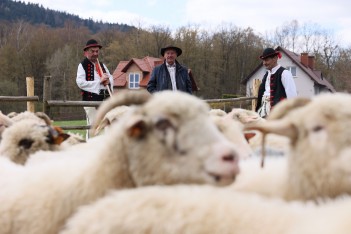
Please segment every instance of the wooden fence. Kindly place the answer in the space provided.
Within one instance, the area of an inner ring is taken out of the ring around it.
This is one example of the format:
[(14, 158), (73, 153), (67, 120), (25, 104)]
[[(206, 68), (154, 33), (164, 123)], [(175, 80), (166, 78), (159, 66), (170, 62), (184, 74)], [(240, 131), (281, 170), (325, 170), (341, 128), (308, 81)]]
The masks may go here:
[[(82, 107), (86, 106), (93, 107), (97, 107), (102, 103), (99, 101), (77, 101), (55, 100), (51, 100), (51, 90), (50, 77), (46, 76), (44, 79), (43, 94), (43, 98), (42, 102), (43, 112), (50, 116), (50, 107)], [(0, 96), (0, 102), (27, 102), (27, 110), (33, 112), (34, 112), (34, 102), (40, 102), (39, 97), (34, 95), (34, 83), (32, 77), (27, 77), (27, 96)], [(210, 104), (213, 103), (233, 103), (237, 102), (252, 101), (251, 105), (253, 110), (255, 109), (257, 97), (253, 96), (254, 97), (246, 97), (223, 99), (211, 99), (203, 100)], [(84, 126), (59, 126), (65, 130), (83, 130), (88, 129), (91, 127), (86, 125)], [(260, 83), (256, 83), (252, 93), (256, 93), (257, 88)]]

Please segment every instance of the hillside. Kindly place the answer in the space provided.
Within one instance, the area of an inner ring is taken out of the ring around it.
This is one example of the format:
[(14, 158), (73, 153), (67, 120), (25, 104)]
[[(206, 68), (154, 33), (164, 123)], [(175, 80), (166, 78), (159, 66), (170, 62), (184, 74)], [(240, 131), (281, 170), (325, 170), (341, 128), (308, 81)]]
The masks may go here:
[(45, 24), (55, 28), (59, 27), (63, 27), (66, 21), (70, 21), (70, 23), (73, 23), (78, 26), (84, 26), (90, 29), (94, 33), (107, 29), (114, 29), (120, 31), (129, 31), (134, 27), (123, 24), (115, 24), (109, 23), (97, 22), (91, 19), (83, 19), (76, 15), (65, 13), (67, 12), (62, 12), (45, 8), (41, 5), (37, 4), (21, 2), (21, 1), (4, 0), (0, 0), (0, 20), (3, 20), (11, 22), (15, 22), (19, 20), (23, 20), (32, 24)]

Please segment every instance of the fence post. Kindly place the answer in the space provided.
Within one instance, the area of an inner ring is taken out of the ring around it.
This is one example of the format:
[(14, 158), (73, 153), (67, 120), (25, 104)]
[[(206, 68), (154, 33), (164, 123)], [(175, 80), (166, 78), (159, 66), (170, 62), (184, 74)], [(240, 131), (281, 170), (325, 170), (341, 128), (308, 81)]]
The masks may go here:
[(49, 106), (47, 101), (50, 100), (51, 100), (51, 76), (44, 76), (43, 93), (43, 112), (50, 116), (50, 106)]
[[(34, 96), (34, 77), (26, 77), (26, 83), (27, 93), (27, 97), (31, 97)], [(33, 101), (27, 101), (27, 111), (31, 112), (35, 112), (35, 108), (34, 103)]]
[[(252, 92), (252, 96), (256, 96), (256, 97), (258, 96), (258, 92), (260, 84), (261, 84), (261, 80), (257, 79), (254, 79), (253, 81)], [(255, 100), (252, 100), (252, 111), (255, 111), (256, 109), (257, 103), (257, 99), (253, 99)]]

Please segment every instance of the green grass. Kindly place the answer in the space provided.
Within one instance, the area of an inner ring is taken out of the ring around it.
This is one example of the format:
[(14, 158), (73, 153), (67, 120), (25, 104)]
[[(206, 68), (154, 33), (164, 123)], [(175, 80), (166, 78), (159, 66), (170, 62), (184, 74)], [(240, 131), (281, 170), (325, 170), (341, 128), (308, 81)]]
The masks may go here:
[[(73, 121), (54, 121), (53, 124), (55, 126), (82, 126), (87, 125), (86, 120), (75, 120)], [(64, 130), (65, 133), (70, 132), (82, 135), (85, 140), (86, 130)]]

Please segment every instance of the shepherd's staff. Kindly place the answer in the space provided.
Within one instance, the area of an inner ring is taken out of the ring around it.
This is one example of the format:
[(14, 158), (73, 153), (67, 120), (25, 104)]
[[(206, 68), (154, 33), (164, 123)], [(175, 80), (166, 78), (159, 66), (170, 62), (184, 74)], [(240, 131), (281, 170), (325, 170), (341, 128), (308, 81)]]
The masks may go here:
[[(102, 69), (100, 65), (100, 63), (98, 59), (96, 59), (97, 61), (96, 65), (99, 72), (97, 73), (101, 74), (101, 78), (102, 78), (102, 74), (104, 74)], [(110, 96), (112, 96), (112, 93), (110, 89), (109, 85), (105, 85), (107, 89)]]

